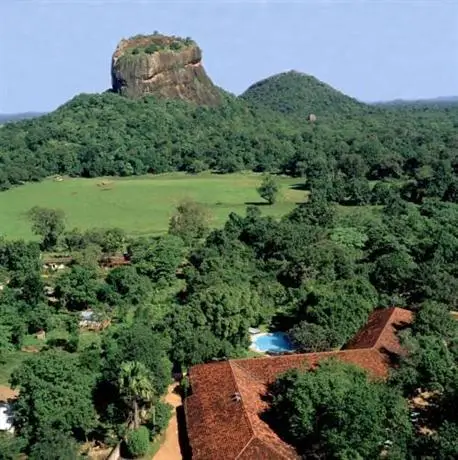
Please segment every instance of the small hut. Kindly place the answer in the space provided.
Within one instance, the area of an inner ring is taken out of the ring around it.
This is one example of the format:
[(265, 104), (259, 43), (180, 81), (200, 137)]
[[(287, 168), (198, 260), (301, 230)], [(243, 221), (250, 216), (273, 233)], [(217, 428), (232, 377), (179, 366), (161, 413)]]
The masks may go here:
[(39, 330), (36, 334), (36, 338), (39, 340), (45, 340), (46, 338), (46, 332), (43, 330)]

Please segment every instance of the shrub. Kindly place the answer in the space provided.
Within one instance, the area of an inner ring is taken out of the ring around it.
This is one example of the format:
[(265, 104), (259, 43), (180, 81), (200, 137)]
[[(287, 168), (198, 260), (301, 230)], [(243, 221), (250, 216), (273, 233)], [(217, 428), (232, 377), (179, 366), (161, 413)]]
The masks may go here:
[(145, 52), (148, 54), (152, 54), (159, 50), (159, 48), (158, 46), (154, 44), (150, 44), (145, 48)]
[(172, 415), (172, 410), (173, 408), (170, 404), (159, 401), (151, 413), (151, 416), (148, 424), (152, 437), (162, 432), (167, 426), (169, 422)]
[(182, 44), (178, 41), (175, 41), (170, 44), (170, 49), (176, 51), (180, 50), (182, 48)]
[(31, 460), (77, 460), (81, 458), (78, 453), (78, 447), (76, 443), (73, 439), (62, 433), (55, 431), (46, 431), (32, 447), (28, 458)]
[(204, 171), (208, 169), (208, 165), (202, 160), (196, 159), (191, 162), (187, 168), (186, 168), (189, 173), (193, 174), (197, 174)]
[(127, 454), (132, 458), (137, 458), (142, 456), (146, 454), (148, 450), (150, 441), (149, 436), (149, 431), (145, 426), (141, 426), (137, 429), (129, 432), (126, 438), (125, 445), (127, 449)]
[(372, 204), (377, 205), (387, 205), (390, 200), (396, 196), (396, 192), (391, 185), (385, 182), (377, 182), (372, 190), (371, 196), (371, 200)]

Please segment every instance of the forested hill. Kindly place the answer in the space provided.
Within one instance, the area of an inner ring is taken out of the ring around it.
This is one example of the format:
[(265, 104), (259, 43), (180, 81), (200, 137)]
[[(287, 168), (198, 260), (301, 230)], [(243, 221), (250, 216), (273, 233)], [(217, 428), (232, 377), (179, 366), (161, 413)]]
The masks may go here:
[(430, 106), (442, 107), (458, 105), (458, 96), (446, 96), (434, 98), (426, 99), (409, 100), (399, 99), (388, 101), (380, 101), (371, 104), (377, 106), (384, 108), (393, 107), (432, 107)]
[[(397, 179), (422, 181), (421, 193), (454, 200), (457, 165), (458, 140), (456, 134), (458, 123), (458, 106), (442, 107), (373, 109), (335, 91), (324, 85), (323, 96), (328, 108), (325, 117), (316, 109), (317, 121), (309, 122), (303, 110), (289, 116), (247, 100), (252, 89), (239, 98), (223, 93), (223, 103), (216, 107), (206, 107), (178, 100), (156, 99), (153, 95), (131, 100), (112, 92), (77, 96), (54, 112), (38, 118), (5, 125), (0, 129), (0, 189), (4, 190), (28, 181), (37, 181), (54, 174), (88, 177), (111, 175), (127, 176), (180, 170), (193, 173), (208, 169), (223, 173), (245, 170), (264, 171), (307, 177), (309, 181), (321, 181), (341, 200), (353, 202), (361, 187), (367, 188), (367, 179)], [(290, 88), (290, 96), (276, 94), (275, 85), (271, 87), (271, 100), (300, 101), (304, 91), (297, 85)], [(366, 181), (363, 186), (358, 182), (350, 182), (353, 191), (342, 192), (342, 185), (348, 178)], [(285, 78), (296, 79), (297, 75), (287, 73)], [(440, 187), (430, 185), (436, 180), (441, 182)]]
[(285, 114), (292, 115), (306, 119), (309, 114), (313, 114), (319, 117), (327, 117), (337, 114), (355, 115), (371, 111), (371, 107), (356, 100), (344, 94), (312, 76), (295, 71), (290, 71), (275, 75), (260, 81), (249, 87), (241, 96), (245, 100), (255, 105), (265, 107)]

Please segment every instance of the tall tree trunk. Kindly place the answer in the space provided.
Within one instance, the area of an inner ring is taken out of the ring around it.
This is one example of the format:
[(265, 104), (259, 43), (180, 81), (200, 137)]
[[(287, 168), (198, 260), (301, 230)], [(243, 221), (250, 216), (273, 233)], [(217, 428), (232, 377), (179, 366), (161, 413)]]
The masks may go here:
[(140, 424), (140, 421), (138, 404), (137, 400), (134, 399), (133, 403), (134, 413), (134, 427), (135, 429), (139, 428)]

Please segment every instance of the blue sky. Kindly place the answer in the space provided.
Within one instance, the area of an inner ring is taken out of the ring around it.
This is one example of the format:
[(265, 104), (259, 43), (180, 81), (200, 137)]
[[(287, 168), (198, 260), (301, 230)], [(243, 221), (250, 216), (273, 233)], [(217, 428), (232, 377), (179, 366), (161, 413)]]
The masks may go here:
[(100, 92), (110, 87), (110, 59), (117, 42), (124, 37), (157, 30), (163, 33), (190, 36), (203, 48), (205, 68), (215, 83), (238, 95), (251, 84), (270, 75), (292, 69), (311, 74), (350, 95), (366, 101), (433, 97), (443, 95), (458, 95), (458, 0), (360, 0), (234, 1), (74, 0), (0, 0), (0, 112), (50, 111), (80, 92)]

